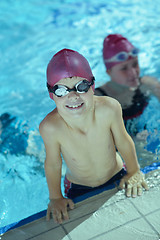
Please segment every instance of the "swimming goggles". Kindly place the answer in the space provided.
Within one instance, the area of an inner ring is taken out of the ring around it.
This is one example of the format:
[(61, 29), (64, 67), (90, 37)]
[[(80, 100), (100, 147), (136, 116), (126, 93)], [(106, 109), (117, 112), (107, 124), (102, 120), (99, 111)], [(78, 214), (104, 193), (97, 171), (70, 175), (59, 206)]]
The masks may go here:
[(126, 61), (129, 57), (129, 56), (133, 57), (137, 57), (138, 53), (139, 53), (139, 49), (138, 48), (134, 48), (129, 52), (120, 52), (111, 58), (110, 59), (106, 59), (105, 62), (117, 62)]
[(66, 96), (69, 92), (74, 91), (76, 91), (78, 93), (84, 93), (88, 92), (89, 88), (94, 84), (95, 78), (93, 77), (91, 82), (90, 82), (86, 80), (85, 79), (79, 82), (71, 89), (66, 86), (62, 85), (56, 85), (52, 87), (47, 83), (47, 85), (48, 91), (54, 93), (57, 97), (61, 97)]

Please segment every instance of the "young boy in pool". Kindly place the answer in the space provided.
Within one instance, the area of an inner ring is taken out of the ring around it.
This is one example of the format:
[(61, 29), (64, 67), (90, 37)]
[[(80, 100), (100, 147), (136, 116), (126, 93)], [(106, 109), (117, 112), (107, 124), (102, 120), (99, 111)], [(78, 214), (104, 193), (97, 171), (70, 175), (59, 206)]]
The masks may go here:
[[(53, 56), (47, 67), (47, 84), (50, 98), (54, 100), (56, 104), (56, 108), (46, 116), (40, 124), (39, 130), (44, 142), (46, 151), (45, 170), (49, 191), (49, 196), (50, 200), (47, 212), (47, 219), (50, 219), (50, 213), (56, 222), (61, 223), (63, 219), (68, 220), (67, 205), (72, 209), (74, 206), (73, 199), (77, 196), (96, 189), (108, 184), (115, 180), (122, 179), (119, 187), (124, 188), (126, 184), (126, 195), (135, 197), (142, 194), (142, 186), (147, 190), (148, 188), (143, 175), (140, 170), (133, 141), (126, 131), (123, 123), (121, 106), (115, 99), (108, 97), (104, 97), (94, 96), (94, 78), (88, 62), (82, 55), (75, 51), (68, 49), (63, 49)], [(69, 185), (69, 189), (66, 189), (68, 198), (63, 197), (61, 190), (61, 178), (62, 162), (61, 153), (67, 166), (66, 176), (66, 180)], [(127, 174), (123, 168), (123, 162), (120, 156), (116, 151), (116, 147), (126, 163)]]
[(138, 49), (134, 47), (132, 43), (128, 41), (129, 40), (119, 34), (110, 34), (104, 39), (103, 46), (103, 58), (107, 73), (110, 77), (110, 81), (99, 87), (95, 89), (95, 94), (99, 96), (109, 96), (114, 98), (118, 100), (122, 106), (123, 114), (123, 118), (128, 132), (133, 136), (137, 134), (138, 130), (136, 127), (137, 117), (141, 115), (149, 102), (149, 98), (152, 94), (157, 97), (160, 101), (160, 82), (157, 81), (157, 79), (149, 76), (140, 77), (140, 70), (138, 60)]

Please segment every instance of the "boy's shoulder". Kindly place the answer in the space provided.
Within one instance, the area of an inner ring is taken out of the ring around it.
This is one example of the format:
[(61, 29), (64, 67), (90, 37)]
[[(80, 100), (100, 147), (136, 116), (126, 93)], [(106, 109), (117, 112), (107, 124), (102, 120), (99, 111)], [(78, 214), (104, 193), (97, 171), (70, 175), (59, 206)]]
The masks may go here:
[(117, 110), (115, 109), (121, 107), (119, 102), (114, 98), (106, 96), (93, 96), (95, 97), (95, 101), (96, 105), (98, 108), (102, 108), (102, 109), (104, 108), (108, 110), (114, 110), (112, 111)]
[(115, 99), (111, 97), (105, 96), (95, 96), (95, 102), (96, 110), (99, 114), (103, 115), (103, 119), (106, 115), (106, 117), (111, 119), (112, 117), (114, 118), (117, 112), (121, 112), (122, 110), (120, 103)]
[(41, 122), (39, 126), (39, 130), (41, 134), (41, 135), (46, 134), (52, 134), (56, 132), (58, 126), (56, 126), (60, 124), (59, 117), (60, 119), (60, 117), (57, 111), (57, 109), (54, 109), (54, 110), (46, 115), (46, 116)]

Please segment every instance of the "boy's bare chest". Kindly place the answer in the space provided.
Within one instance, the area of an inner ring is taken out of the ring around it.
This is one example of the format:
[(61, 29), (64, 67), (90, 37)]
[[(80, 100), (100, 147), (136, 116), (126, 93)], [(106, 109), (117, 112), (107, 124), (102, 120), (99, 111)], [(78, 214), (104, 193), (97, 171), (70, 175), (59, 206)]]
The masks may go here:
[[(91, 179), (93, 184), (97, 185), (97, 179), (102, 180), (101, 185), (108, 174), (108, 173), (115, 163), (115, 156), (116, 156), (114, 144), (112, 137), (110, 134), (95, 131), (94, 133), (87, 135), (81, 135), (76, 134), (68, 139), (68, 142), (66, 138), (61, 146), (61, 150), (62, 154), (67, 166), (67, 171), (70, 181), (80, 184), (88, 185), (91, 184)], [(81, 179), (81, 182), (78, 180)]]
[(63, 139), (63, 143), (62, 144), (65, 148), (70, 149), (71, 152), (74, 148), (76, 152), (77, 151), (80, 149), (84, 151), (90, 148), (91, 148), (101, 142), (100, 133), (92, 131), (94, 132), (86, 134), (82, 132), (83, 133), (78, 133), (70, 134)]
[(105, 160), (107, 156), (113, 147), (114, 146), (111, 134), (110, 131), (108, 134), (101, 130), (97, 130), (87, 134), (82, 134), (84, 133), (78, 134), (72, 134), (64, 137), (61, 147), (62, 154), (65, 159), (66, 160), (70, 161), (73, 159), (78, 164), (81, 162), (82, 165), (86, 163), (87, 161), (91, 161), (91, 162), (100, 158), (100, 156), (104, 156)]

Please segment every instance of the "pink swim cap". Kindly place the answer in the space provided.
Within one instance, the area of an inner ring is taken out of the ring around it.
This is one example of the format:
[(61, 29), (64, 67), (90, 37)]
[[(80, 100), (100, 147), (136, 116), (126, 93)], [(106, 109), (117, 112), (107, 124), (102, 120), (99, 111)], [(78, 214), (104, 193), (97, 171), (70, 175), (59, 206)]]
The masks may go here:
[[(68, 49), (62, 49), (62, 50), (58, 52), (53, 56), (48, 65), (47, 70), (47, 83), (52, 87), (60, 80), (64, 78), (73, 77), (75, 76), (84, 78), (88, 80), (90, 82), (92, 81), (93, 75), (90, 67), (88, 62), (82, 55), (75, 51)], [(53, 94), (51, 93), (49, 93), (51, 99), (53, 99)]]
[[(109, 69), (113, 67), (115, 65), (121, 63), (119, 62), (106, 62), (105, 60), (109, 59), (114, 56), (120, 52), (130, 52), (134, 47), (126, 38), (119, 34), (110, 34), (104, 39), (103, 46), (103, 57), (104, 63), (107, 69)], [(130, 56), (129, 59), (134, 58)]]

